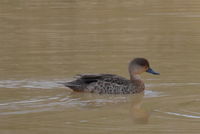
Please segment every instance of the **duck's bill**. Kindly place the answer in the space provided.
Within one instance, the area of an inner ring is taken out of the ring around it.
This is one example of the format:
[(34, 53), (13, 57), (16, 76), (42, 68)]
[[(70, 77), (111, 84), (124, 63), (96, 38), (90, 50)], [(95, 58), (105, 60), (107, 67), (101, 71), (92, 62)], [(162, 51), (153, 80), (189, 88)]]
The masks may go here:
[(160, 75), (160, 73), (154, 71), (153, 69), (149, 68), (150, 69), (146, 70), (146, 72), (156, 75)]

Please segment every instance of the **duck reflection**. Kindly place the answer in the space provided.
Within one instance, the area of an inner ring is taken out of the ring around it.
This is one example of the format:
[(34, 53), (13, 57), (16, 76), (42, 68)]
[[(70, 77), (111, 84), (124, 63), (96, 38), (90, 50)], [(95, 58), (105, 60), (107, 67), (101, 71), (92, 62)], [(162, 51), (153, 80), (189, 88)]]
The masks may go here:
[(140, 123), (144, 124), (148, 123), (148, 122), (150, 115), (143, 107), (142, 109), (142, 101), (144, 97), (144, 92), (138, 94), (136, 94), (132, 96), (130, 96), (131, 101), (130, 114), (131, 117), (134, 123)]
[[(132, 95), (103, 95), (86, 93), (72, 92), (70, 94), (71, 97), (69, 98), (75, 102), (71, 104), (77, 104), (75, 105), (81, 106), (85, 108), (92, 108), (104, 107), (107, 111), (111, 110), (110, 108), (118, 108), (116, 109), (121, 111), (121, 110), (125, 111), (122, 109), (126, 108), (126, 110), (129, 110), (130, 116), (134, 123), (140, 124), (144, 124), (148, 123), (148, 122), (150, 115), (142, 106), (142, 104), (144, 96), (144, 92)], [(110, 111), (110, 113), (114, 114), (113, 111)], [(107, 107), (105, 106), (109, 106)]]

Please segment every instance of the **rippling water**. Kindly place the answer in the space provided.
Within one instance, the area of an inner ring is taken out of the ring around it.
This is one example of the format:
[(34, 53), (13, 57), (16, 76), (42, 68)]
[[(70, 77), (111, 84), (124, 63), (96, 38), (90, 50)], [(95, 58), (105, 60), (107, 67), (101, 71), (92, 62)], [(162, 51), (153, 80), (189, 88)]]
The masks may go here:
[[(49, 90), (59, 90), (54, 92), (56, 92), (56, 94), (48, 95), (49, 94), (44, 95), (40, 94), (38, 97), (38, 94), (36, 95), (31, 96), (26, 99), (22, 100), (20, 97), (20, 100), (13, 100), (0, 103), (1, 109), (3, 112), (0, 113), (0, 115), (19, 114), (20, 114), (45, 111), (53, 110), (60, 110), (53, 106), (60, 106), (61, 110), (64, 107), (86, 107), (91, 105), (96, 106), (102, 106), (108, 103), (112, 103), (127, 102), (127, 97), (133, 96), (131, 95), (105, 95), (87, 94), (73, 93), (71, 90), (65, 91), (67, 89), (61, 84), (57, 84), (61, 82), (62, 81), (47, 81), (41, 80), (43, 81), (22, 80), (18, 81), (10, 80), (3, 80), (5, 81), (0, 81), (0, 86), (1, 88), (5, 88), (5, 90), (12, 89), (12, 88), (20, 90), (20, 89), (24, 89), (25, 92), (29, 92), (31, 90), (34, 92), (37, 90), (37, 92), (43, 90), (47, 90), (46, 93), (50, 92)], [(147, 90), (145, 93), (145, 97), (159, 97), (165, 95), (160, 92), (153, 91)], [(28, 89), (29, 91), (25, 91)], [(63, 95), (63, 91), (64, 89), (64, 93)]]
[[(199, 61), (200, 57), (200, 42), (199, 38), (200, 34), (200, 2), (196, 0), (171, 0), (167, 1), (151, 0), (134, 0), (130, 1), (126, 0), (59, 0), (55, 1), (45, 0), (22, 0), (18, 1), (4, 0), (0, 2), (0, 93), (0, 134), (12, 133), (19, 134), (51, 133), (84, 134), (93, 133), (98, 134), (107, 133), (114, 134), (121, 133), (153, 134), (157, 133), (168, 134), (175, 134), (179, 133), (192, 134), (199, 134), (200, 130), (199, 126), (200, 122), (200, 97), (199, 93), (200, 85), (200, 65)], [(109, 73), (121, 75), (128, 78), (127, 68), (127, 64), (134, 57), (145, 57), (150, 60), (151, 66), (157, 71), (161, 73), (160, 77), (146, 74), (142, 75), (146, 84), (147, 89), (144, 94), (134, 95), (102, 95), (83, 93), (75, 93), (58, 83), (70, 80), (75, 74), (82, 73)]]

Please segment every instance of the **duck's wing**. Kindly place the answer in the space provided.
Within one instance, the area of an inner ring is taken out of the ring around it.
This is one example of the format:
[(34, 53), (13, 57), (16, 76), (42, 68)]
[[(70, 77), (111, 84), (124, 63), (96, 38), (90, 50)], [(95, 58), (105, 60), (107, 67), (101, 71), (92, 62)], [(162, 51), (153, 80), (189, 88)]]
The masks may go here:
[(128, 81), (126, 78), (116, 75), (112, 74), (80, 74), (76, 76), (76, 77), (85, 81), (86, 82), (90, 82), (88, 83), (93, 82), (97, 82), (98, 80), (112, 83), (120, 85), (125, 85), (129, 83), (129, 79)]
[[(129, 82), (130, 81), (125, 78), (120, 76), (119, 76), (111, 74), (80, 74), (75, 76), (75, 80), (72, 80), (74, 81), (64, 83), (65, 86), (70, 88), (76, 91), (83, 91), (87, 89), (87, 87), (92, 86), (90, 85), (98, 86), (98, 84), (103, 83), (107, 83), (114, 85), (128, 85)], [(99, 86), (101, 86), (100, 84)]]

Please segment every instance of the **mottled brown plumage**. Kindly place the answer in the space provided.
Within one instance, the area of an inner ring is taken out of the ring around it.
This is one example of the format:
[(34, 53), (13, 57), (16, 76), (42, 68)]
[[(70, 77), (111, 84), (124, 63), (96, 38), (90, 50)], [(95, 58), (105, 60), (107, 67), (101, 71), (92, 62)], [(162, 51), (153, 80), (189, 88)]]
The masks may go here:
[(143, 91), (144, 91), (145, 87), (143, 81), (137, 76), (143, 72), (149, 72), (155, 74), (159, 74), (155, 72), (150, 68), (149, 63), (146, 59), (142, 58), (136, 58), (129, 63), (129, 68), (130, 80), (120, 76), (111, 74), (81, 74), (76, 76), (75, 79), (75, 80), (68, 82), (64, 83), (65, 86), (70, 88), (75, 91), (82, 92), (88, 92), (102, 94), (130, 94), (139, 93)]

